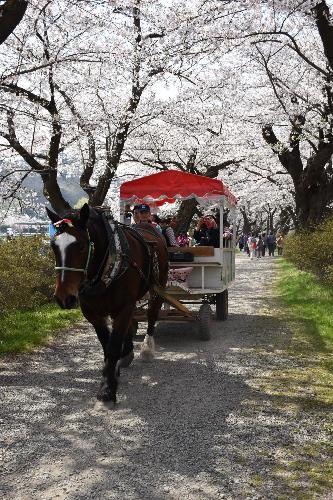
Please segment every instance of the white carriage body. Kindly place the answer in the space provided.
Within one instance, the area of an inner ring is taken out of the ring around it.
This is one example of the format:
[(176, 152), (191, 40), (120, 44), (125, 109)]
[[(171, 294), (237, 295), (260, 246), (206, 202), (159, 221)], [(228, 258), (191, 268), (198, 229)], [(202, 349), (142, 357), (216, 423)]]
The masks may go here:
[[(194, 254), (194, 262), (170, 262), (170, 268), (180, 268), (189, 267), (193, 268), (187, 279), (187, 288), (172, 286), (167, 288), (168, 293), (182, 300), (199, 298), (213, 294), (218, 294), (229, 288), (235, 278), (235, 251), (236, 229), (236, 199), (228, 189), (221, 181), (183, 172), (169, 170), (163, 172), (125, 183), (126, 189), (121, 188), (120, 209), (121, 220), (124, 220), (124, 208), (126, 204), (147, 203), (153, 208), (166, 202), (195, 198), (199, 204), (205, 206), (218, 205), (220, 210), (220, 247), (211, 249), (211, 256), (195, 255), (195, 247), (188, 247), (188, 251)], [(233, 226), (233, 234), (231, 239), (224, 241), (223, 236), (224, 231), (223, 222), (225, 209), (229, 210), (229, 221)], [(184, 189), (184, 179), (190, 183), (195, 176), (196, 182), (200, 181), (199, 193), (194, 191), (188, 193), (189, 189)], [(173, 179), (179, 177), (179, 186), (175, 181), (170, 189), (167, 185), (169, 178)], [(151, 186), (140, 186), (140, 180), (150, 179)], [(158, 189), (159, 182), (162, 187)]]

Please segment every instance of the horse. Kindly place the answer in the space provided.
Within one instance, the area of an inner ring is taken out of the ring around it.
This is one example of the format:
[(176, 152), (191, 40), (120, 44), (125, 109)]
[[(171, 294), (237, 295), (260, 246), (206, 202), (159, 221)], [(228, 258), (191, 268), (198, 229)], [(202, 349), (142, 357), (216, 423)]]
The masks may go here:
[[(117, 401), (117, 390), (120, 368), (129, 366), (134, 359), (133, 346), (134, 323), (133, 319), (137, 302), (149, 291), (149, 296), (147, 316), (148, 326), (141, 352), (144, 361), (153, 359), (154, 340), (153, 336), (156, 322), (164, 299), (156, 293), (156, 289), (165, 287), (168, 274), (168, 254), (165, 239), (151, 224), (145, 223), (137, 225), (134, 229), (114, 221), (111, 215), (99, 208), (93, 208), (85, 203), (80, 210), (72, 210), (59, 215), (46, 208), (55, 233), (51, 238), (51, 247), (55, 255), (56, 265), (56, 283), (54, 297), (61, 308), (70, 309), (79, 305), (85, 318), (94, 328), (104, 353), (104, 366), (102, 372), (102, 379), (97, 398), (102, 401)], [(112, 327), (108, 326), (112, 318)]]

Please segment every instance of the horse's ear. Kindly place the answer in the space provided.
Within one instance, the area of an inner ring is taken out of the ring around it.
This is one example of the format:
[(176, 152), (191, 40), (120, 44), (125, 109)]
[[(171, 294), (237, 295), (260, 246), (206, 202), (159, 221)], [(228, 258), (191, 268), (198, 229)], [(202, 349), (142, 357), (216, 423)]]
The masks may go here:
[(46, 209), (47, 214), (50, 219), (52, 223), (54, 223), (58, 222), (60, 218), (57, 214), (53, 212), (47, 207), (45, 207)]
[(90, 214), (90, 208), (88, 204), (86, 203), (85, 203), (80, 210), (79, 217), (79, 222), (81, 227), (84, 228), (86, 227)]

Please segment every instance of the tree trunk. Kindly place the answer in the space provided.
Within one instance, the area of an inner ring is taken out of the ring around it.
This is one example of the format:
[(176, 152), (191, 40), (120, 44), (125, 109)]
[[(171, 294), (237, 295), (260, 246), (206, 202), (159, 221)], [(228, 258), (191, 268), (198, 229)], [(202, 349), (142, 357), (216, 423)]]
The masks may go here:
[(291, 224), (291, 218), (290, 207), (286, 207), (288, 208), (282, 208), (279, 215), (278, 226), (278, 228), (282, 230), (283, 232), (287, 232), (290, 228)]
[[(273, 150), (278, 156), (281, 164), (291, 176), (294, 186), (294, 191), (296, 219), (296, 229), (307, 229), (319, 223), (327, 214), (328, 207), (333, 200), (333, 176), (332, 172), (331, 159), (333, 151), (333, 139), (332, 135), (327, 136), (326, 142), (319, 141), (318, 148), (307, 160), (304, 167), (299, 148), (299, 142), (302, 129), (293, 127), (290, 136), (290, 141), (291, 151), (286, 148), (281, 148), (281, 144), (275, 135), (271, 125), (268, 125), (263, 128), (263, 136), (266, 142), (271, 146)], [(278, 152), (280, 148), (283, 152)]]
[(270, 212), (268, 218), (269, 216), (269, 231), (273, 232), (274, 230), (274, 223), (273, 218), (274, 220), (274, 213), (276, 212)]
[(251, 233), (252, 229), (252, 223), (251, 223), (245, 210), (244, 209), (240, 209), (243, 219), (243, 228), (242, 230), (243, 234), (247, 234)]
[(307, 228), (315, 226), (323, 220), (327, 214), (328, 206), (332, 199), (331, 186), (327, 179), (323, 179), (319, 182), (309, 185), (306, 179), (302, 178), (299, 183), (295, 188), (296, 213), (297, 219), (297, 228)]
[(57, 214), (61, 215), (66, 211), (71, 209), (70, 204), (63, 198), (57, 179), (57, 172), (58, 171), (54, 170), (50, 172), (41, 173), (41, 177), (43, 182), (43, 193), (45, 197), (49, 202)]
[(21, 0), (6, 0), (4, 4), (0, 8), (0, 45), (3, 44), (10, 34), (11, 34), (22, 19), (25, 13), (29, 1)]
[(195, 198), (191, 199), (182, 201), (177, 215), (177, 220), (178, 224), (175, 232), (176, 236), (182, 233), (187, 233), (194, 215), (195, 215), (196, 209), (198, 204), (197, 200)]

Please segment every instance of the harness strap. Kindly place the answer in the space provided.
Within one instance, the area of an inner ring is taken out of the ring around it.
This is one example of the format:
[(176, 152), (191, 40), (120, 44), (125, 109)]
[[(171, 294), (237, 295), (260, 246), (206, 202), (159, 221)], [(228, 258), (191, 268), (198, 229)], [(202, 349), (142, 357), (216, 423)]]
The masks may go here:
[(149, 281), (142, 270), (135, 261), (126, 255), (127, 256), (124, 256), (128, 261), (131, 266), (136, 270), (141, 278), (145, 283), (148, 288), (150, 284)]
[(143, 235), (139, 232), (137, 228), (133, 228), (128, 226), (125, 226), (125, 230), (129, 232), (143, 247), (147, 257), (147, 271), (146, 276), (143, 272), (136, 264), (136, 266), (138, 270), (140, 275), (144, 281), (149, 288), (151, 274), (153, 269), (152, 258), (152, 252), (148, 241), (144, 239)]
[[(138, 273), (145, 285), (149, 288), (153, 281), (158, 284), (158, 265), (156, 252), (150, 247), (156, 245), (157, 241), (150, 241), (145, 239), (143, 233), (145, 232), (157, 238), (162, 237), (156, 230), (150, 227), (141, 227), (131, 228), (115, 221), (110, 213), (104, 213), (101, 214), (107, 236), (108, 245), (100, 266), (94, 278), (90, 280), (85, 280), (80, 293), (94, 293), (94, 291), (109, 287), (114, 280), (118, 279), (125, 273), (129, 266), (133, 267)], [(147, 267), (146, 272), (140, 268), (135, 260), (131, 257), (130, 246), (125, 233), (127, 231), (142, 245), (145, 255), (145, 262), (144, 267)], [(88, 239), (88, 254), (86, 264), (84, 268), (77, 268), (62, 266), (55, 267), (55, 270), (82, 272), (86, 277), (94, 246), (87, 229)]]
[(124, 234), (123, 230), (113, 218), (111, 214), (103, 212), (102, 217), (107, 234), (107, 238), (109, 242), (107, 250), (104, 268), (100, 278), (107, 288), (116, 278), (117, 280), (127, 270), (124, 257), (128, 255), (130, 251), (127, 239)]

